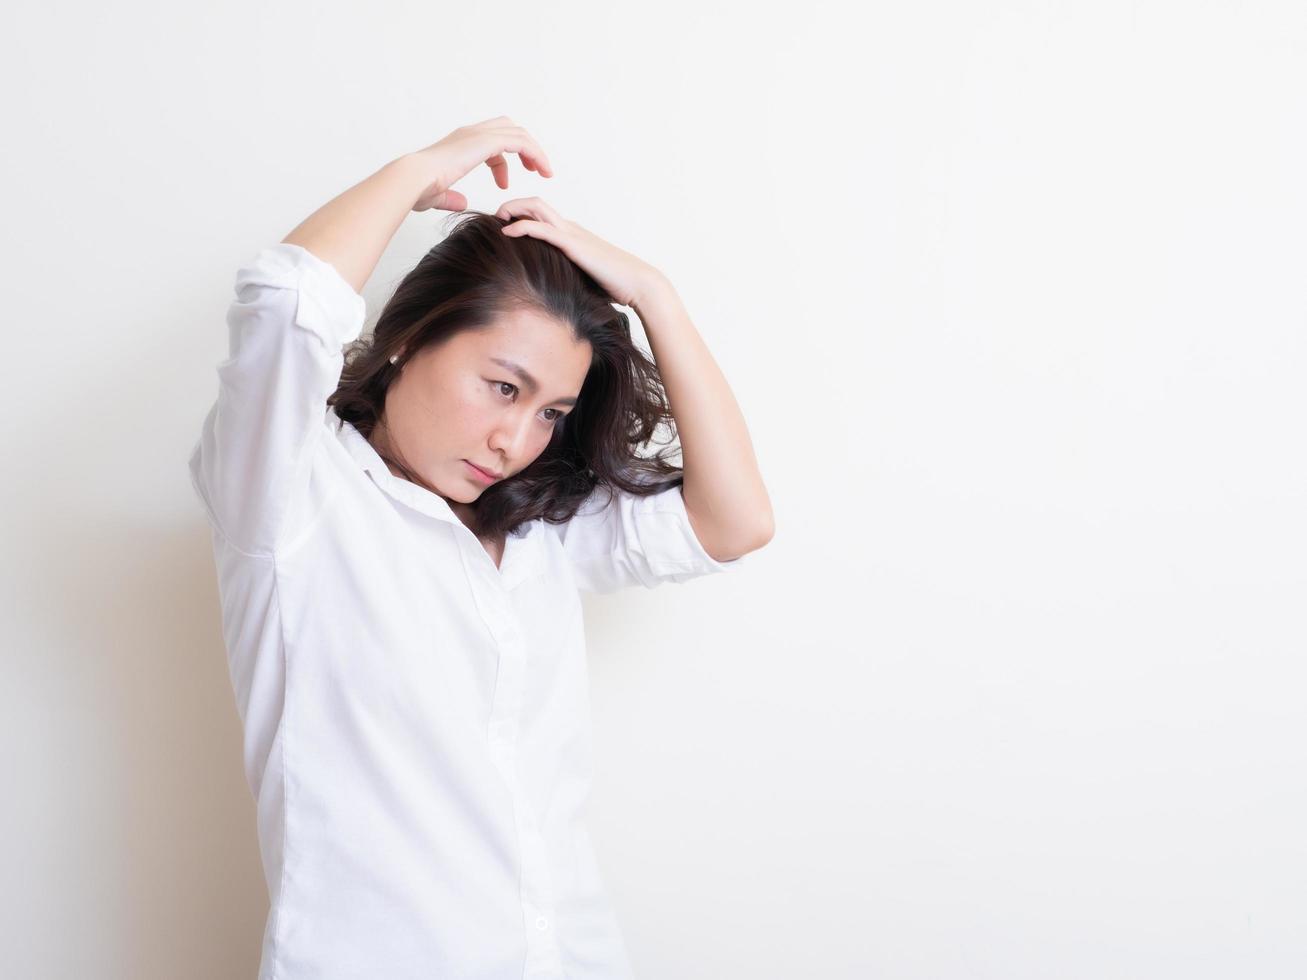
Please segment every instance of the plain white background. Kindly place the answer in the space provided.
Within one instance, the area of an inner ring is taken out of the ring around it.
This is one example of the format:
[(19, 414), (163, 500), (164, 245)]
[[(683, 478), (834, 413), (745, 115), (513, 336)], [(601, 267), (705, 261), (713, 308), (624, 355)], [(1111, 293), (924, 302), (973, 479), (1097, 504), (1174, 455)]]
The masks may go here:
[[(208, 531), (184, 465), (215, 392), (235, 269), (345, 187), (463, 124), (507, 113), (543, 141), (558, 174), (549, 182), (514, 165), (506, 193), (484, 167), (458, 185), (478, 210), (529, 194), (661, 268), (676, 284), (742, 404), (775, 506), (777, 537), (738, 574), (587, 600), (598, 773), (592, 807), (593, 832), (639, 977), (649, 980), (1301, 977), (1307, 969), (1307, 725), (1303, 717), (1307, 380), (1304, 8), (1292, 3), (935, 3), (893, 5), (264, 3), (19, 6), (0, 42), (7, 137), (3, 164), (7, 318), (4, 427), (4, 799), (0, 947), (15, 978), (253, 978), (267, 905), (221, 636)], [(440, 235), (442, 213), (410, 214), (366, 289), (371, 322), (399, 279)]]

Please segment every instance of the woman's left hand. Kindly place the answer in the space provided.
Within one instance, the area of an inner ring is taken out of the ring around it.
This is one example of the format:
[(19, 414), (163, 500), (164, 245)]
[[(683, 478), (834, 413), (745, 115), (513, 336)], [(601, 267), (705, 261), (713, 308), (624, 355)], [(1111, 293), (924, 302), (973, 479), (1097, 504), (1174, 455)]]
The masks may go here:
[(649, 288), (663, 279), (660, 272), (637, 257), (604, 240), (574, 222), (562, 218), (553, 207), (537, 196), (506, 201), (496, 212), (496, 216), (512, 222), (503, 227), (503, 233), (514, 237), (528, 235), (553, 244), (590, 275), (616, 302), (633, 308)]

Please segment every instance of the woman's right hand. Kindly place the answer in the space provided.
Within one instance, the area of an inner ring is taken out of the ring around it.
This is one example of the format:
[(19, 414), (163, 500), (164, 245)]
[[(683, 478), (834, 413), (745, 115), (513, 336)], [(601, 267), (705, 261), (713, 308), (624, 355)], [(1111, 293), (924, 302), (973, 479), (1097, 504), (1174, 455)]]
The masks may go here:
[(518, 154), (524, 167), (546, 177), (553, 177), (553, 171), (543, 150), (532, 136), (505, 115), (458, 128), (434, 144), (411, 154), (430, 180), (411, 210), (422, 211), (434, 208), (459, 212), (469, 205), (462, 192), (450, 189), (451, 185), (483, 162), (491, 168), (497, 185), (502, 189), (509, 187), (508, 164), (504, 155), (508, 151)]

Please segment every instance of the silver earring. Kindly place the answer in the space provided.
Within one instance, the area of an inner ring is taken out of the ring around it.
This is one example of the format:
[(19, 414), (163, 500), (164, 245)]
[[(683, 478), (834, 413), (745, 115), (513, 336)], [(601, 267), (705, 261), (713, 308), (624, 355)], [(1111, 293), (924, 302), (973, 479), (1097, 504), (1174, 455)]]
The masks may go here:
[(398, 354), (394, 354), (390, 357), (389, 361), (392, 365), (396, 364), (398, 360)]

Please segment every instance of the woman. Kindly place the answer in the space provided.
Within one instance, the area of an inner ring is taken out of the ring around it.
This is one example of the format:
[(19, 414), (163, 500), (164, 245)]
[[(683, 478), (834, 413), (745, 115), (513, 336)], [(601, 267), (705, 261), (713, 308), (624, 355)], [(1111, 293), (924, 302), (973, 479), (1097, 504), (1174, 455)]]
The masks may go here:
[[(502, 116), (456, 130), (428, 148), (399, 158), (328, 203), (239, 271), (228, 317), (231, 355), (218, 366), (219, 391), (188, 464), (212, 528), (229, 665), (245, 734), (245, 767), (257, 805), (259, 841), (271, 900), (259, 978), (612, 978), (632, 975), (586, 831), (584, 808), (592, 772), (580, 592), (673, 582), (730, 569), (773, 535), (770, 505), (737, 404), (668, 280), (657, 270), (561, 217), (538, 197), (508, 201), (494, 216), (473, 211), (403, 279), (369, 338), (359, 339), (367, 311), (360, 290), (409, 210), (466, 211), (467, 200), (450, 185), (484, 161), (506, 189), (508, 152), (545, 178), (554, 175), (546, 154), (525, 130)], [(636, 454), (662, 422), (679, 433), (685, 470)], [(657, 364), (637, 349), (615, 300), (639, 312)]]

